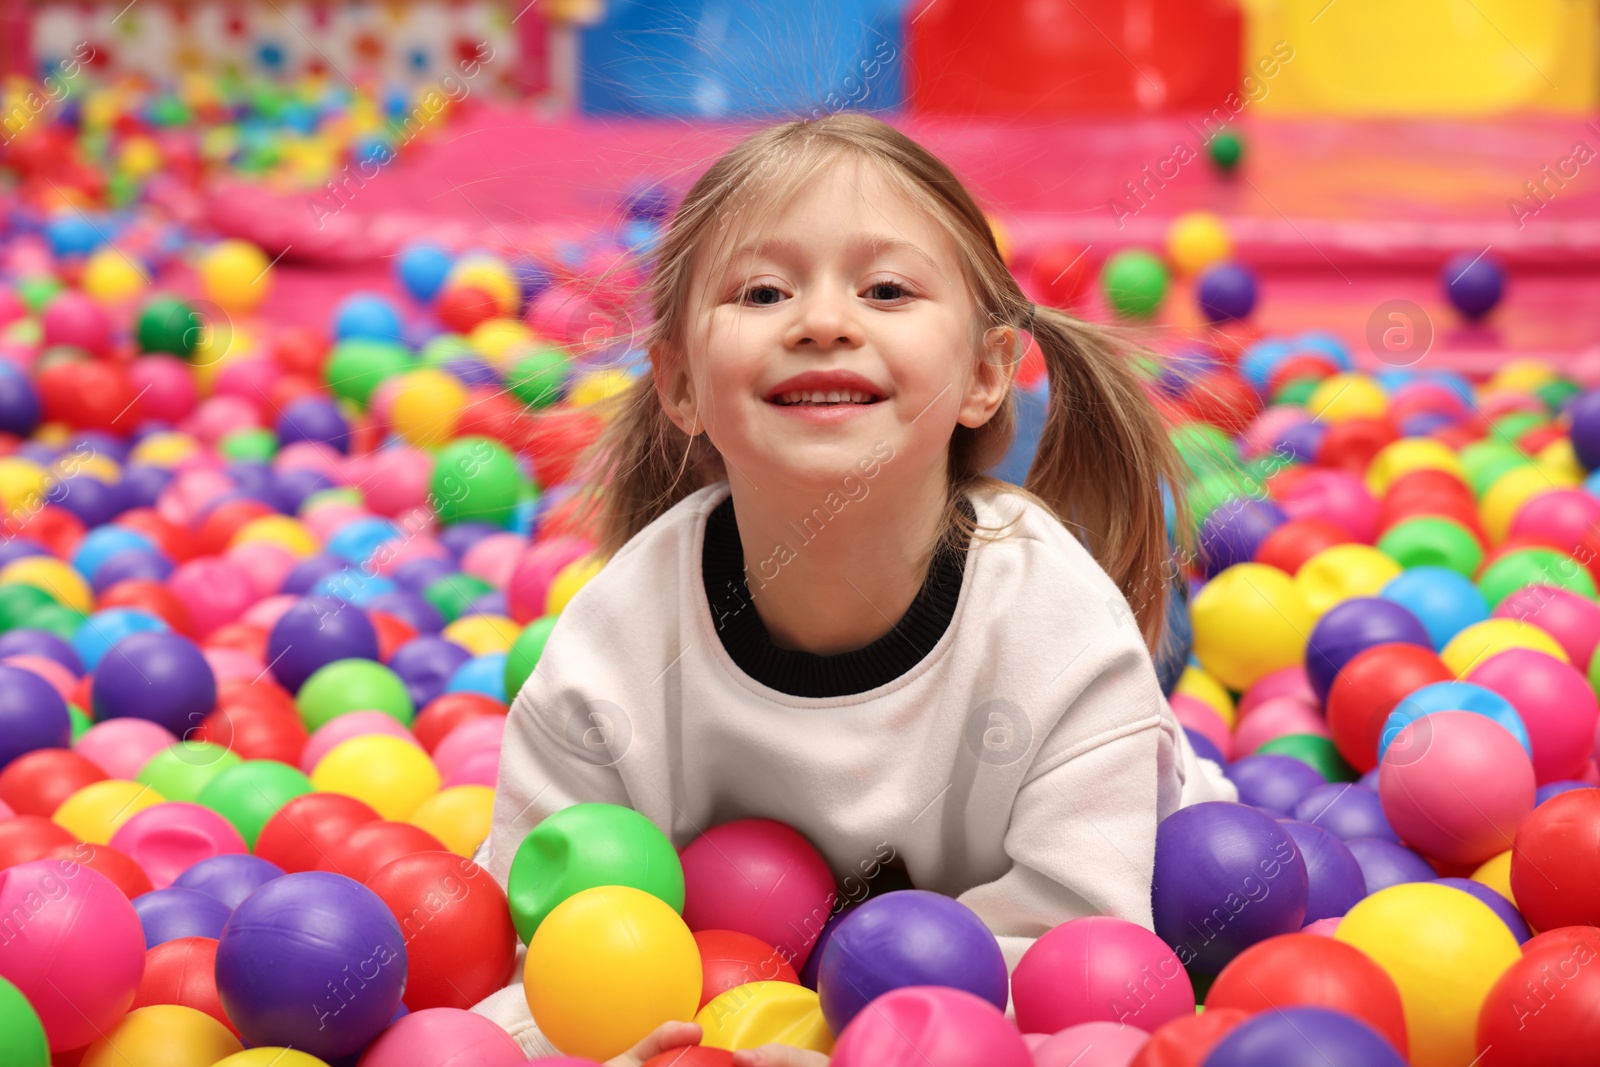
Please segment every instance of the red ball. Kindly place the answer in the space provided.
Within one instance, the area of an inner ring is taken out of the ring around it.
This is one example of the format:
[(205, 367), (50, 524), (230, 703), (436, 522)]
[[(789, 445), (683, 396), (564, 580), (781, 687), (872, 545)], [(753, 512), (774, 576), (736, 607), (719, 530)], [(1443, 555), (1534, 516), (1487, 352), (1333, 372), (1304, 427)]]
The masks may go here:
[(326, 336), (308, 327), (296, 326), (284, 329), (277, 337), (273, 350), (274, 358), (285, 371), (313, 378), (320, 378), (329, 348)]
[(378, 642), (380, 662), (387, 663), (398, 648), (417, 636), (417, 631), (404, 621), (393, 615), (384, 612), (370, 611), (368, 616), (376, 632)]
[[(707, 1046), (693, 1046), (669, 1050), (653, 1057), (645, 1062), (641, 1067), (731, 1067), (734, 1061), (732, 1052)], [(537, 1061), (529, 1067), (536, 1067)]]
[(186, 561), (195, 554), (192, 537), (184, 527), (168, 521), (152, 508), (134, 508), (116, 517), (115, 524), (143, 533), (151, 539), (159, 550), (176, 564)]
[(299, 756), (310, 738), (298, 714), (255, 703), (223, 703), (219, 697), (219, 706), (201, 722), (193, 739), (209, 742), (230, 750), (246, 760), (269, 759), (298, 767)]
[(230, 649), (245, 652), (264, 664), (271, 658), (266, 653), (269, 635), (267, 630), (247, 623), (237, 622), (224, 625), (208, 634), (203, 642), (204, 649)]
[(78, 840), (72, 833), (43, 816), (20, 814), (0, 821), (0, 870), (47, 857), (58, 846), (78, 844)]
[(573, 493), (556, 502), (541, 517), (534, 539), (536, 544), (549, 539), (566, 536), (577, 537), (597, 544), (599, 539), (597, 518), (593, 511), (585, 512), (581, 494)]
[(1127, 1067), (1201, 1067), (1212, 1049), (1229, 1033), (1249, 1016), (1246, 1012), (1235, 1008), (1209, 1008), (1202, 1013), (1168, 1022), (1154, 1032), (1144, 1046), (1129, 1063)]
[(1399, 438), (1398, 431), (1392, 422), (1386, 419), (1350, 419), (1331, 424), (1316, 451), (1316, 462), (1319, 466), (1344, 470), (1363, 476), (1374, 457), (1383, 447)]
[(1510, 876), (1513, 894), (1520, 911), (1534, 929), (1549, 930), (1565, 926), (1600, 926), (1600, 842), (1600, 789), (1579, 789), (1558, 794), (1537, 807), (1522, 824), (1514, 839)]
[(1532, 937), (1521, 946), (1524, 955), (1554, 945), (1570, 949), (1581, 943), (1586, 942), (1600, 947), (1596, 942), (1597, 932), (1595, 928), (1584, 926), (1567, 926), (1545, 931)]
[(1595, 1063), (1595, 1050), (1600, 1044), (1600, 939), (1591, 928), (1585, 938), (1569, 943), (1549, 943), (1536, 947), (1528, 941), (1521, 958), (1512, 963), (1491, 988), (1478, 1014), (1477, 1030), (1478, 1067), (1576, 1067)]
[(532, 458), (536, 477), (540, 485), (549, 486), (566, 482), (573, 476), (580, 456), (598, 437), (604, 423), (588, 410), (552, 408), (531, 411), (521, 420), (515, 446)]
[(486, 870), (469, 860), (449, 852), (424, 851), (404, 856), (383, 866), (365, 882), (393, 913), (405, 940), (408, 967), (403, 1002), (412, 1011), (441, 1007), (466, 1009), (507, 984), (513, 972), (518, 941), (505, 893)]
[(390, 863), (418, 852), (448, 852), (444, 845), (427, 831), (407, 823), (379, 820), (361, 825), (324, 851), (315, 869), (334, 872), (364, 882)]
[(699, 1007), (703, 1007), (718, 995), (738, 986), (761, 981), (778, 981), (799, 984), (798, 975), (775, 948), (755, 937), (735, 931), (723, 930), (701, 930), (693, 935), (700, 952), (703, 974), (702, 991)]
[(1090, 255), (1090, 249), (1070, 244), (1057, 244), (1041, 249), (1031, 264), (1029, 272), (1030, 287), (1038, 296), (1040, 302), (1053, 307), (1070, 308), (1077, 306), (1087, 293), (1091, 282), (1098, 276), (1098, 260)]
[(1358, 771), (1367, 772), (1378, 765), (1378, 750), (1384, 723), (1400, 701), (1425, 685), (1456, 678), (1433, 651), (1411, 644), (1391, 643), (1367, 648), (1344, 665), (1330, 688), (1325, 708), (1330, 734), (1341, 755)]
[(681, 855), (686, 887), (683, 917), (690, 930), (734, 930), (750, 934), (779, 950), (797, 970), (801, 970), (831, 912), (837, 889), (829, 865), (805, 837), (792, 828), (771, 819), (745, 819), (715, 827), (690, 844)]
[(1305, 353), (1297, 353), (1290, 355), (1278, 363), (1269, 375), (1267, 381), (1267, 396), (1274, 396), (1285, 386), (1295, 381), (1306, 380), (1320, 381), (1339, 372), (1340, 368), (1334, 360), (1324, 355)]
[(195, 544), (198, 556), (220, 555), (228, 548), (235, 534), (244, 527), (257, 519), (277, 514), (269, 505), (253, 499), (244, 498), (225, 501), (210, 509), (195, 528)]
[(130, 900), (154, 889), (153, 883), (142, 867), (127, 854), (108, 845), (98, 845), (86, 842), (57, 845), (45, 858), (71, 861), (98, 872), (109, 880)]
[(218, 705), (249, 704), (262, 706), (298, 715), (293, 695), (283, 688), (269, 675), (249, 680), (238, 678), (218, 683)]
[(58, 362), (37, 374), (36, 380), (47, 420), (63, 422), (73, 429), (98, 429), (126, 434), (139, 424), (141, 417), (136, 404), (137, 396), (123, 367), (113, 363), (97, 361)]
[(515, 442), (523, 432), (524, 410), (520, 403), (502, 391), (483, 386), (469, 390), (469, 403), (462, 413), (457, 431), (458, 436), (486, 436), (503, 443)]
[(177, 1005), (194, 1009), (212, 1017), (237, 1035), (237, 1030), (228, 1018), (220, 1000), (214, 976), (218, 940), (202, 937), (183, 937), (165, 942), (147, 951), (144, 974), (129, 1010), (154, 1005)]
[(143, 578), (129, 578), (114, 584), (103, 591), (96, 601), (97, 611), (115, 607), (132, 608), (147, 612), (164, 620), (178, 633), (191, 637), (195, 629), (187, 607), (169, 588), (159, 581)]
[(1186, 401), (1199, 419), (1233, 434), (1241, 433), (1261, 411), (1260, 395), (1239, 375), (1232, 370), (1218, 370), (1201, 375), (1191, 383)]
[(1125, 1023), (1149, 1033), (1170, 1020), (1194, 1015), (1195, 997), (1191, 980), (1172, 948), (1150, 931), (1131, 922), (1107, 916), (1093, 916), (1062, 923), (1035, 941), (1017, 964), (1012, 976), (1012, 997), (1018, 1028), (1025, 1033), (1053, 1034), (1079, 1024), (1095, 1022)]
[(1266, 536), (1258, 547), (1254, 561), (1276, 567), (1291, 575), (1295, 574), (1306, 561), (1326, 549), (1339, 544), (1351, 543), (1353, 539), (1346, 530), (1325, 520), (1308, 518), (1291, 520), (1279, 526)]
[(502, 309), (494, 294), (479, 286), (465, 285), (456, 285), (445, 288), (436, 299), (434, 313), (441, 323), (455, 333), (466, 334), (482, 322), (502, 315)]
[(1398, 989), (1389, 975), (1361, 950), (1332, 938), (1297, 933), (1281, 935), (1255, 944), (1230, 962), (1215, 979), (1205, 999), (1207, 1013), (1214, 1008), (1235, 1008), (1251, 1014), (1299, 1006), (1321, 1007), (1341, 1012), (1368, 1024), (1405, 1056), (1409, 1048), (1405, 1018)]
[(86, 526), (75, 514), (55, 505), (47, 504), (35, 510), (18, 512), (6, 518), (4, 528), (9, 536), (32, 540), (42, 545), (52, 554), (69, 560), (87, 532)]
[(343, 849), (354, 831), (367, 824), (379, 821), (378, 813), (361, 801), (341, 794), (311, 793), (291, 799), (268, 820), (256, 842), (254, 854), (275, 864), (289, 874), (321, 869), (320, 865), (328, 855)]
[(71, 749), (38, 749), (16, 758), (0, 772), (0, 801), (9, 806), (15, 813), (51, 817), (63, 801), (84, 786), (107, 779), (107, 775), (95, 764)]
[(1517, 439), (1515, 447), (1532, 457), (1549, 445), (1567, 437), (1568, 430), (1556, 423), (1549, 423), (1529, 430)]
[(472, 692), (445, 693), (427, 704), (417, 716), (412, 725), (413, 735), (430, 755), (441, 741), (457, 726), (472, 719), (493, 716), (505, 716), (508, 711), (507, 706), (486, 695)]

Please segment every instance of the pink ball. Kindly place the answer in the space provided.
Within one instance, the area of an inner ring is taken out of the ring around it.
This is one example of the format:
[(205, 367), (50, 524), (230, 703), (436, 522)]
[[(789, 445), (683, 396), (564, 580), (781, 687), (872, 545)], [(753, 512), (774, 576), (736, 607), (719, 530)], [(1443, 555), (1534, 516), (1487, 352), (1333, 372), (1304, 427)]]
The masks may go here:
[(198, 393), (193, 374), (188, 364), (174, 356), (163, 354), (150, 354), (138, 358), (128, 365), (127, 374), (132, 387), (139, 396), (139, 410), (144, 417), (179, 425), (193, 413), (198, 402)]
[(288, 593), (268, 597), (251, 606), (241, 617), (239, 621), (269, 631), (286, 612), (298, 602), (300, 598)]
[(246, 844), (234, 826), (217, 812), (194, 803), (165, 802), (146, 809), (134, 815), (114, 833), (109, 844), (134, 860), (147, 875), (156, 889), (167, 888), (180, 875), (196, 863), (222, 854), (240, 854), (248, 851)]
[(352, 480), (361, 486), (367, 505), (378, 515), (394, 518), (411, 509), (423, 506), (427, 502), (435, 460), (431, 454), (409, 446), (394, 446), (361, 458), (365, 461), (358, 470), (352, 458)]
[(223, 495), (236, 489), (235, 482), (222, 471), (195, 467), (179, 471), (158, 496), (156, 510), (161, 517), (177, 525), (189, 527), (204, 507)]
[(499, 748), (493, 749), (482, 749), (469, 754), (455, 763), (449, 773), (443, 776), (441, 789), (464, 785), (483, 785), (493, 788), (497, 786), (499, 759), (500, 755)]
[(915, 986), (896, 989), (874, 1000), (870, 1009), (861, 1011), (840, 1034), (831, 1056), (831, 1067), (973, 1067), (1033, 1067), (1034, 1060), (1017, 1029), (992, 1004), (968, 992), (945, 987)]
[(1338, 470), (1319, 469), (1311, 471), (1287, 489), (1278, 502), (1291, 519), (1321, 519), (1337, 526), (1361, 543), (1370, 544), (1376, 539), (1380, 510), (1379, 504), (1358, 476)]
[(1342, 920), (1342, 916), (1319, 919), (1302, 927), (1301, 932), (1331, 938)]
[(784, 953), (798, 973), (802, 970), (833, 905), (836, 887), (830, 867), (813, 845), (795, 829), (770, 819), (744, 819), (718, 826), (699, 837), (682, 852), (686, 901), (683, 917), (691, 931), (734, 930), (752, 935)]
[(252, 682), (262, 674), (266, 665), (257, 658), (242, 650), (234, 648), (204, 648), (201, 653), (211, 668), (218, 686), (228, 681), (243, 679)]
[(5, 657), (0, 663), (25, 669), (43, 678), (68, 702), (72, 701), (77, 684), (77, 678), (66, 667), (55, 661), (41, 656), (19, 654)]
[(435, 748), (432, 755), (442, 777), (449, 775), (462, 760), (475, 753), (485, 751), (499, 752), (507, 720), (507, 716), (493, 715), (470, 719), (453, 728)]
[(1509, 530), (1510, 535), (1532, 537), (1566, 552), (1579, 545), (1590, 531), (1600, 525), (1600, 500), (1581, 489), (1555, 489), (1528, 500), (1513, 516)]
[(387, 430), (391, 425), (394, 404), (404, 384), (404, 378), (398, 375), (381, 381), (369, 396), (368, 413), (379, 430)]
[(1012, 997), (1017, 1026), (1023, 1031), (1053, 1034), (1079, 1024), (1099, 1022), (1126, 1023), (1150, 1032), (1171, 1019), (1190, 1016), (1195, 1012), (1195, 995), (1189, 976), (1173, 950), (1155, 934), (1134, 923), (1105, 915), (1071, 920), (1042, 935), (1025, 953), (1012, 974)]
[(277, 592), (282, 586), (284, 580), (299, 562), (291, 552), (280, 545), (265, 541), (251, 541), (235, 545), (227, 550), (225, 558), (242, 568), (249, 577), (258, 595), (265, 597)]
[(213, 383), (213, 395), (218, 396), (235, 396), (247, 401), (259, 412), (273, 413), (269, 397), (275, 384), (282, 378), (284, 372), (281, 366), (273, 359), (265, 357), (252, 357), (234, 360), (223, 367), (216, 376)]
[(1180, 693), (1174, 693), (1169, 699), (1169, 704), (1181, 726), (1195, 731), (1208, 739), (1224, 754), (1230, 751), (1232, 743), (1228, 725), (1213, 708), (1196, 698)]
[(41, 317), (42, 339), (45, 346), (67, 345), (78, 348), (98, 357), (107, 358), (112, 352), (112, 331), (111, 320), (102, 307), (86, 294), (73, 290), (63, 290), (44, 307)]
[(0, 871), (0, 914), (7, 917), (6, 937), (0, 940), (0, 976), (14, 984), (38, 1014), (53, 1052), (77, 1049), (96, 1039), (124, 1015), (130, 1005), (145, 969), (145, 938), (134, 907), (113, 882), (96, 871), (67, 860), (31, 861)]
[(313, 732), (302, 750), (299, 769), (309, 775), (324, 756), (340, 743), (355, 737), (373, 734), (381, 734), (399, 738), (420, 748), (413, 734), (391, 716), (381, 711), (369, 710), (349, 712), (338, 716)]
[(283, 472), (304, 469), (314, 470), (325, 475), (336, 484), (347, 484), (345, 465), (347, 461), (341, 453), (321, 442), (299, 441), (286, 446), (274, 457), (273, 466), (275, 470)]
[(1503, 727), (1486, 716), (1466, 711), (1439, 711), (1406, 725), (1386, 752), (1380, 766), (1378, 788), (1383, 813), (1402, 841), (1429, 857), (1448, 864), (1478, 865), (1508, 848), (1522, 822), (1533, 809), (1536, 787), (1532, 764), (1520, 743)]
[(1295, 665), (1266, 675), (1249, 688), (1241, 697), (1237, 705), (1237, 714), (1242, 718), (1249, 715), (1254, 708), (1265, 702), (1280, 698), (1292, 698), (1315, 708), (1320, 708), (1320, 703), (1313, 690), (1302, 665)]
[(1492, 612), (1494, 618), (1512, 618), (1531, 623), (1552, 636), (1580, 670), (1586, 670), (1600, 641), (1600, 604), (1572, 591), (1548, 585), (1529, 585), (1505, 597)]
[(1149, 1033), (1130, 1025), (1100, 1021), (1081, 1024), (1060, 1031), (1035, 1049), (1033, 1055), (1034, 1067), (1127, 1067), (1149, 1039)]
[(461, 558), (461, 571), (481, 579), (497, 589), (505, 589), (509, 583), (513, 573), (528, 546), (527, 540), (518, 534), (509, 533), (493, 534), (481, 539), (471, 546)]
[(14, 817), (15, 813), (5, 801), (0, 801), (0, 821)]
[(78, 753), (100, 768), (111, 778), (133, 781), (148, 760), (158, 752), (177, 743), (179, 739), (162, 726), (149, 721), (131, 718), (115, 718), (91, 726), (73, 746)]
[(570, 563), (593, 551), (595, 545), (582, 538), (558, 537), (534, 545), (525, 551), (514, 568), (507, 585), (508, 603), (513, 619), (525, 625), (544, 614), (549, 588), (558, 573)]
[(1243, 459), (1253, 459), (1271, 452), (1280, 438), (1292, 428), (1312, 421), (1308, 413), (1302, 408), (1291, 405), (1274, 405), (1263, 410), (1241, 436)]
[(247, 608), (263, 598), (249, 573), (236, 562), (225, 557), (202, 557), (183, 564), (167, 579), (168, 588), (185, 604), (198, 637), (203, 638), (219, 628), (239, 619)]
[(318, 504), (304, 512), (301, 517), (302, 524), (321, 542), (326, 543), (336, 531), (351, 522), (372, 517), (370, 513), (363, 507), (340, 500), (330, 500)]
[(1415, 414), (1434, 413), (1460, 417), (1466, 414), (1466, 403), (1460, 395), (1448, 387), (1435, 382), (1415, 381), (1402, 386), (1395, 390), (1390, 399), (1390, 416), (1398, 421)]
[(1252, 753), (1271, 740), (1290, 734), (1311, 734), (1322, 737), (1330, 736), (1327, 725), (1320, 712), (1293, 698), (1277, 698), (1256, 706), (1250, 715), (1239, 722), (1233, 735), (1229, 758), (1237, 759)]
[(1596, 725), (1600, 718), (1600, 704), (1584, 675), (1552, 656), (1528, 649), (1512, 649), (1496, 654), (1476, 665), (1465, 680), (1492, 690), (1512, 702), (1528, 731), (1536, 780), (1539, 784), (1575, 778), (1591, 754)]
[(439, 1007), (408, 1013), (386, 1029), (369, 1045), (359, 1061), (359, 1067), (523, 1067), (525, 1060), (517, 1044), (506, 1031), (484, 1016), (463, 1009)]
[(27, 304), (12, 290), (8, 288), (0, 290), (0, 326), (4, 326), (21, 319), (28, 317), (30, 313)]
[(235, 431), (262, 425), (260, 412), (255, 404), (236, 396), (213, 396), (203, 401), (179, 428), (192, 435), (205, 444), (214, 447), (222, 438)]

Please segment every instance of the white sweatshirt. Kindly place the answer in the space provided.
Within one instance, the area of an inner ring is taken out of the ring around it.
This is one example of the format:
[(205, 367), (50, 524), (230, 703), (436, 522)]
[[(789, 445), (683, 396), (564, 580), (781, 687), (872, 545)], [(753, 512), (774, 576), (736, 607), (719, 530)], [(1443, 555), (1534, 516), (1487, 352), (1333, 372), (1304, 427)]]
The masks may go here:
[[(1020, 508), (1022, 521), (1000, 542), (972, 542), (953, 619), (931, 652), (901, 677), (858, 695), (807, 699), (772, 690), (739, 670), (720, 642), (702, 580), (702, 548), (707, 516), (731, 491), (725, 480), (688, 495), (628, 542), (560, 613), (535, 672), (516, 697), (505, 734), (491, 835), (476, 857), (503, 886), (522, 837), (547, 815), (581, 801), (626, 804), (651, 818), (681, 850), (708, 827), (751, 816), (778, 819), (803, 833), (831, 864), (847, 896), (888, 852), (904, 864), (915, 887), (957, 897), (996, 933), (1010, 970), (1037, 937), (1071, 918), (1109, 914), (1152, 928), (1151, 889), (1157, 823), (1181, 805), (1237, 797), (1215, 763), (1197, 758), (1161, 693), (1150, 658), (1125, 597), (1077, 539), (1047, 511), (1012, 491), (990, 488), (970, 497), (983, 527), (1002, 527)], [(510, 1031), (529, 1055), (555, 1053), (534, 1027), (521, 990), (519, 981), (474, 1007)]]

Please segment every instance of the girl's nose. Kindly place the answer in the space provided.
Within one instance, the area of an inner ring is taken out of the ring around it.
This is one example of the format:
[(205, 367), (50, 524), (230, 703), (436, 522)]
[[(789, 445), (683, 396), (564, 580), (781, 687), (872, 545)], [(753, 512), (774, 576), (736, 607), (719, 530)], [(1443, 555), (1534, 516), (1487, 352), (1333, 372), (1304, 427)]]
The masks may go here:
[(799, 313), (790, 332), (790, 346), (825, 349), (859, 346), (863, 341), (861, 323), (848, 295), (828, 289), (818, 289), (797, 299)]

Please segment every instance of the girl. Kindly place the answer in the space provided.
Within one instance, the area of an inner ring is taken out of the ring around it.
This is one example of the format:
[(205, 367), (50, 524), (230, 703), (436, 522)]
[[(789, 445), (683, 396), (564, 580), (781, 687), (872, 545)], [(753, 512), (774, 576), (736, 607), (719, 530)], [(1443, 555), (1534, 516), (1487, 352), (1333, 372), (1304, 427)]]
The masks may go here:
[[(607, 565), (568, 604), (509, 716), (491, 834), (478, 858), (503, 885), (521, 838), (544, 817), (575, 802), (613, 802), (646, 813), (680, 848), (713, 825), (750, 816), (777, 819), (804, 833), (839, 873), (877, 872), (893, 856), (914, 886), (959, 898), (992, 928), (1011, 968), (1035, 938), (1069, 919), (1104, 913), (1149, 926), (1156, 825), (1181, 804), (1235, 796), (1214, 765), (1198, 760), (1162, 696), (1149, 649), (1159, 638), (1171, 561), (1160, 485), (1179, 483), (1164, 427), (1125, 357), (1104, 332), (1027, 300), (1002, 260), (984, 214), (947, 167), (890, 125), (858, 113), (843, 113), (766, 128), (724, 154), (690, 189), (659, 246), (651, 284), (650, 362), (596, 446), (599, 525)], [(1025, 329), (1041, 348), (1049, 369), (1050, 415), (1024, 490), (985, 476), (1014, 438), (1012, 380)], [(516, 985), (479, 1004), (528, 1050), (548, 1053)], [(697, 1025), (670, 1024), (614, 1064), (636, 1065), (657, 1050), (698, 1041)], [(825, 1063), (819, 1055), (774, 1047), (738, 1054), (741, 1067)]]

